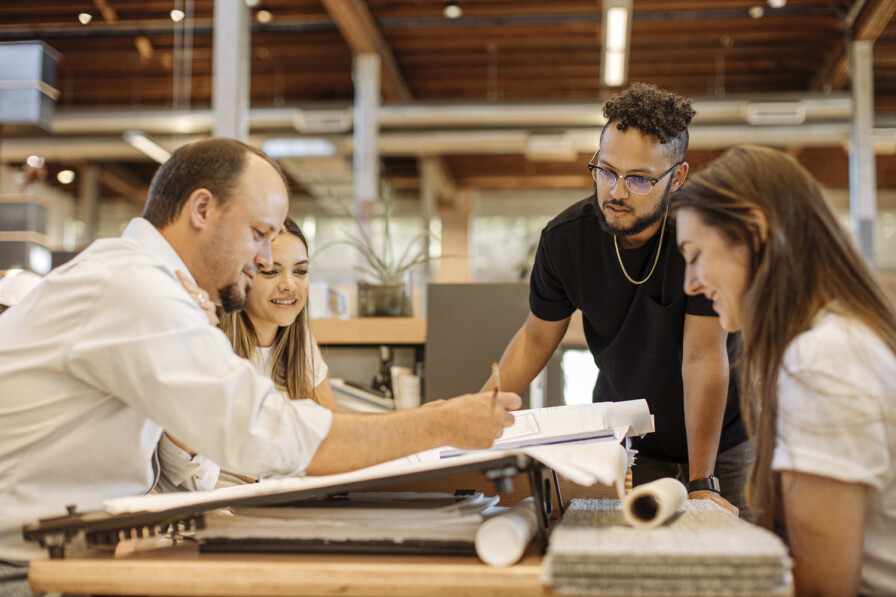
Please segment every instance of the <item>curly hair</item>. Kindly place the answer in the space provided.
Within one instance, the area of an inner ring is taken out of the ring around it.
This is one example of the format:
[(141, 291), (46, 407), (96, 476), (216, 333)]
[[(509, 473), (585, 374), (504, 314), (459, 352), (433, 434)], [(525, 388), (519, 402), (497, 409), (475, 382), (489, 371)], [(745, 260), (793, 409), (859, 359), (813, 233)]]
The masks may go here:
[(668, 144), (670, 156), (676, 160), (683, 160), (687, 149), (689, 136), (687, 128), (691, 120), (696, 113), (691, 104), (692, 100), (661, 89), (651, 84), (634, 83), (628, 89), (606, 101), (603, 108), (603, 113), (607, 120), (604, 131), (613, 124), (618, 130), (624, 131), (631, 127), (656, 138), (661, 144)]

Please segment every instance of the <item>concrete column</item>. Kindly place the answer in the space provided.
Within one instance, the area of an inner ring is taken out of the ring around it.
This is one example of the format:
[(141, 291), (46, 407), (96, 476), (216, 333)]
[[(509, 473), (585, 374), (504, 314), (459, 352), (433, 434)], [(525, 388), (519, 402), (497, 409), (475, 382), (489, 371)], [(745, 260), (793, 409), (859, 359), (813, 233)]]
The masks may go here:
[(97, 238), (99, 223), (100, 177), (100, 168), (95, 164), (88, 164), (79, 170), (78, 176), (79, 180), (79, 193), (76, 211), (78, 220), (84, 224), (76, 246), (85, 247)]
[(250, 102), (250, 26), (250, 10), (244, 0), (214, 0), (213, 65), (213, 90), (212, 103), (214, 119), (213, 136), (228, 137), (245, 142), (248, 138), (249, 128), (248, 114)]
[(380, 56), (374, 53), (360, 53), (354, 55), (353, 68), (353, 77), (355, 94), (353, 138), (354, 142), (353, 167), (354, 205), (355, 213), (367, 228), (373, 215), (373, 207), (379, 196), (379, 178), (378, 127), (377, 114), (380, 103)]
[(872, 143), (874, 120), (874, 108), (872, 46), (872, 41), (853, 41), (849, 47), (849, 53), (853, 107), (849, 164), (850, 209), (853, 236), (862, 253), (871, 264), (875, 263), (874, 255), (873, 228), (876, 215), (877, 195), (875, 156)]
[(442, 229), (442, 255), (447, 256), (439, 260), (436, 281), (442, 283), (463, 283), (472, 282), (473, 277), (469, 251), (469, 227), (471, 198), (470, 191), (465, 189), (457, 191), (453, 209), (441, 211)]

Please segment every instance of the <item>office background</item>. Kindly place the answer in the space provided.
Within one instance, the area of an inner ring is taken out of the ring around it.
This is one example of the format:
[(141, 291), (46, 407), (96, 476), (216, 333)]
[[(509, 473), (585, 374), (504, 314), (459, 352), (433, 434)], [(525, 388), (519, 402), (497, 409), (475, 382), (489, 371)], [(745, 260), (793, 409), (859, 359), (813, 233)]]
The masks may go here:
[[(231, 134), (275, 154), (290, 181), (291, 211), (311, 240), (313, 279), (347, 293), (354, 309), (357, 256), (345, 245), (316, 250), (354, 227), (344, 208), (361, 216), (376, 244), (382, 241), (381, 195), (394, 201), (390, 240), (398, 252), (430, 230), (427, 252), (441, 258), (411, 272), (414, 314), (425, 318), (427, 282), (510, 282), (525, 280), (541, 227), (565, 206), (590, 193), (593, 183), (585, 166), (598, 144), (602, 102), (621, 86), (641, 80), (693, 97), (698, 113), (691, 127), (690, 165), (697, 169), (735, 143), (764, 143), (788, 150), (826, 186), (828, 197), (888, 281), (896, 268), (896, 6), (893, 0), (456, 0), (34, 0), (0, 5), (0, 190), (6, 203), (35, 203), (39, 210), (0, 217), (0, 270), (15, 266), (42, 270), (65, 259), (96, 238), (117, 235), (140, 211), (159, 158), (185, 142), (211, 134)], [(42, 57), (31, 89), (10, 52), (21, 43), (38, 45)], [(31, 119), (9, 114), (22, 100), (39, 102)]]

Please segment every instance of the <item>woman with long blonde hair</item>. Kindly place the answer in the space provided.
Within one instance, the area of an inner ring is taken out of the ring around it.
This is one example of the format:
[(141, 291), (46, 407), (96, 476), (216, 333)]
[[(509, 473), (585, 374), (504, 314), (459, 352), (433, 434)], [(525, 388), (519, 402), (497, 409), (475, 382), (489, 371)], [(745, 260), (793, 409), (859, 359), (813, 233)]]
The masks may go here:
[(731, 149), (689, 180), (671, 201), (677, 224), (678, 245), (687, 263), (685, 291), (710, 298), (724, 328), (743, 331), (744, 352), (738, 365), (743, 412), (756, 442), (756, 459), (746, 496), (762, 525), (779, 533), (790, 544), (797, 595), (896, 595), (896, 311), (877, 279), (826, 202), (817, 181), (789, 155), (773, 149), (747, 146)]

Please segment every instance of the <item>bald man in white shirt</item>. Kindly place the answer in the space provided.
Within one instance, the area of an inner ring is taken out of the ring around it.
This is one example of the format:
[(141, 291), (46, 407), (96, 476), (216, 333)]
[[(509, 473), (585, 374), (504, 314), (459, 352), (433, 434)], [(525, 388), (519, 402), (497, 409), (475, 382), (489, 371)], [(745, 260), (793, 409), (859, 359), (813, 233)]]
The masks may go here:
[[(82, 511), (102, 508), (103, 500), (149, 492), (157, 478), (153, 454), (163, 430), (227, 468), (261, 476), (327, 474), (352, 470), (443, 445), (486, 449), (513, 420), (508, 411), (520, 407), (519, 396), (510, 393), (465, 395), (427, 408), (380, 415), (335, 414), (313, 402), (284, 400), (267, 377), (257, 375), (251, 363), (235, 356), (224, 333), (210, 326), (201, 305), (209, 301), (231, 310), (241, 309), (257, 271), (271, 268), (271, 244), (287, 214), (288, 192), (279, 168), (261, 153), (234, 140), (210, 139), (183, 146), (156, 172), (143, 217), (134, 219), (120, 238), (98, 240), (73, 260), (50, 273), (37, 288), (0, 318), (0, 535), (0, 593), (29, 560), (46, 556), (39, 546), (22, 541), (21, 526), (43, 517), (64, 514), (67, 503)], [(195, 284), (192, 298), (178, 279), (178, 271)]]

